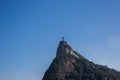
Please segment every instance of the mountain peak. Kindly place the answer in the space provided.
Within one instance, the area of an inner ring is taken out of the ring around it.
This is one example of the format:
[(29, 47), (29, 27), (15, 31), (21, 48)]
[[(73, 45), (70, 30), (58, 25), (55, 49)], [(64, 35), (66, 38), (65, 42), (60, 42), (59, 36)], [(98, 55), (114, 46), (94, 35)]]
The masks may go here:
[(88, 60), (82, 56), (72, 49), (66, 41), (64, 41), (64, 37), (62, 41), (61, 40), (58, 46), (56, 56), (52, 63), (51, 64), (48, 69), (45, 73), (42, 80), (120, 80), (120, 72), (113, 69), (111, 69), (106, 66), (99, 65), (92, 62)]
[(62, 40), (62, 42), (61, 40), (57, 49), (57, 55), (55, 56), (63, 56), (68, 55), (72, 55), (78, 58), (78, 55), (76, 53), (66, 41)]

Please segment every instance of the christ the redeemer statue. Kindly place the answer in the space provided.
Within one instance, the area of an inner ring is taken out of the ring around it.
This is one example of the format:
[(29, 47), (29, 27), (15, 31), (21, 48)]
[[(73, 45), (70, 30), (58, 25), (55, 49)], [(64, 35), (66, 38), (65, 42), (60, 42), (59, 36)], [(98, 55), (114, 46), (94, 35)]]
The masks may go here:
[(62, 37), (62, 41), (64, 41), (65, 37)]

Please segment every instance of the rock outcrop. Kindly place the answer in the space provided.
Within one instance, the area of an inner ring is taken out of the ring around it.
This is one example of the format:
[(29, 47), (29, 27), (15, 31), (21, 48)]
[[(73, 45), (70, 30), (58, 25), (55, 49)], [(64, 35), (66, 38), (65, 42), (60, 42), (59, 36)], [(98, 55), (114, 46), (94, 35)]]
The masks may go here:
[(108, 68), (107, 66), (103, 66), (101, 65), (95, 64), (92, 62), (88, 60), (79, 54), (75, 51), (63, 40), (62, 42), (61, 40), (57, 49), (56, 57), (55, 58), (48, 69), (45, 73), (42, 80), (120, 80), (120, 72), (117, 71), (113, 69)]

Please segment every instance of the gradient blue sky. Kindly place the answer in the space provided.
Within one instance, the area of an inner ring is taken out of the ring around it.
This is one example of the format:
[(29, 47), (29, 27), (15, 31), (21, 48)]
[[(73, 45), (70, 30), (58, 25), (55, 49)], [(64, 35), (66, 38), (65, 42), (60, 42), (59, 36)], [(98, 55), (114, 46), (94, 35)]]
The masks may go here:
[(120, 70), (120, 14), (120, 1), (118, 0), (62, 0), (8, 0), (0, 0), (0, 80), (41, 80), (44, 73), (52, 61), (56, 54), (56, 49), (60, 40), (61, 40), (62, 35), (66, 37), (66, 41), (77, 51), (82, 55), (89, 59), (90, 60), (96, 63), (103, 64), (115, 69)]

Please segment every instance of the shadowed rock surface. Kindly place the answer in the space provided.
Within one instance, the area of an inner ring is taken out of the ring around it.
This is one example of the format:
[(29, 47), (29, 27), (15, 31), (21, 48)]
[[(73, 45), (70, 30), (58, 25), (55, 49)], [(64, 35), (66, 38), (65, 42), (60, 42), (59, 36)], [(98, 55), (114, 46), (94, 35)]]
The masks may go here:
[(88, 60), (79, 54), (75, 51), (63, 40), (62, 42), (61, 40), (57, 49), (56, 57), (55, 58), (48, 69), (45, 73), (42, 80), (120, 80), (120, 72), (117, 71), (113, 69), (108, 68), (107, 66), (103, 66), (101, 65), (95, 64), (92, 62)]

